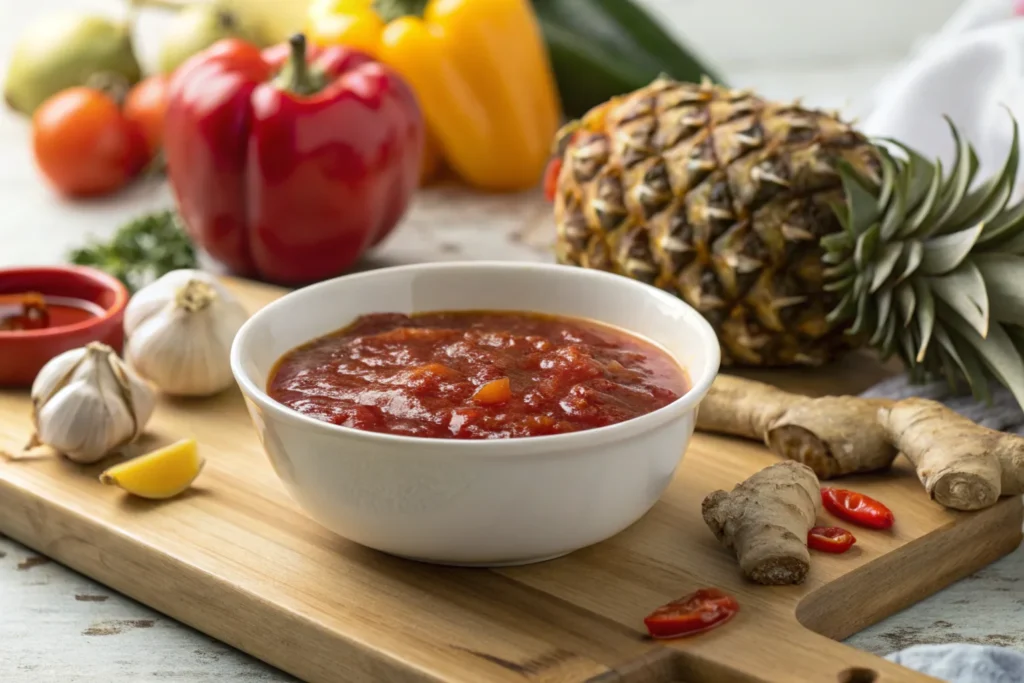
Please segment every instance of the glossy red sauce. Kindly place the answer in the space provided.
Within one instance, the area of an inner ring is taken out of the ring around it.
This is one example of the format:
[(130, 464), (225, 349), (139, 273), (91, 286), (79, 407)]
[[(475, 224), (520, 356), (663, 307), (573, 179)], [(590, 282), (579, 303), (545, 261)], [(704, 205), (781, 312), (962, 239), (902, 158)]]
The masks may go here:
[(376, 314), (359, 317), (351, 326), (288, 352), (279, 362), (268, 383), (269, 396), (299, 412), (324, 421), (363, 430), (418, 437), (476, 439), (536, 436), (579, 431), (622, 422), (651, 412), (672, 402), (687, 390), (685, 373), (665, 352), (647, 342), (615, 328), (585, 320), (528, 313), (460, 311), (417, 314)]
[(0, 331), (28, 331), (62, 327), (79, 323), (94, 317), (103, 310), (96, 311), (97, 305), (83, 300), (59, 298), (66, 303), (56, 303), (40, 294), (30, 293), (0, 296)]

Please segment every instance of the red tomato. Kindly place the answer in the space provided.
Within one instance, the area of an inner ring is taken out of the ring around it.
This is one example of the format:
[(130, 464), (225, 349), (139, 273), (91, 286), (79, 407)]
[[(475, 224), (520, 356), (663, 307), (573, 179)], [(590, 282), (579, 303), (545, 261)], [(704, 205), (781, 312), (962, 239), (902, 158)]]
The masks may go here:
[(697, 634), (718, 627), (733, 617), (739, 609), (738, 602), (731, 596), (715, 588), (703, 588), (689, 595), (660, 607), (645, 618), (644, 623), (652, 637), (658, 639), (667, 639)]
[(145, 139), (148, 158), (153, 158), (161, 148), (163, 140), (164, 118), (166, 110), (169, 78), (163, 75), (155, 75), (142, 80), (129, 91), (125, 100), (123, 110), (125, 117), (136, 125)]
[(894, 515), (885, 505), (865, 495), (850, 490), (822, 487), (821, 492), (823, 504), (826, 510), (840, 518), (861, 526), (877, 529), (888, 529), (894, 524)]
[(145, 141), (135, 125), (126, 119), (112, 98), (101, 91), (84, 87), (74, 87), (53, 95), (37, 109), (32, 120), (32, 137), (34, 153), (38, 167), (59, 192), (71, 196), (85, 196), (109, 193), (122, 187), (137, 174), (145, 162)]
[(852, 533), (839, 527), (814, 527), (808, 533), (807, 546), (812, 549), (836, 554), (845, 552), (855, 544), (856, 540)]

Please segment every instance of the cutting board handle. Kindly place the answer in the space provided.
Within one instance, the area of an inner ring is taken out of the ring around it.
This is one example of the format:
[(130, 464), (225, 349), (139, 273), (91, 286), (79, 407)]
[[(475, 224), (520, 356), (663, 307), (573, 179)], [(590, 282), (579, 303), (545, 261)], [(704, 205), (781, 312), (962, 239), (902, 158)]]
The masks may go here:
[[(799, 650), (813, 649), (824, 659), (822, 682), (851, 683), (940, 683), (938, 679), (907, 668), (871, 653), (857, 649), (817, 634), (809, 633), (806, 639), (800, 640)], [(828, 660), (832, 662), (833, 678), (829, 678), (826, 673)], [(774, 679), (779, 682), (791, 680), (789, 677)]]
[[(856, 649), (821, 635), (808, 631), (799, 638), (787, 638), (786, 643), (776, 642), (765, 653), (763, 677), (758, 679), (758, 683), (792, 683), (796, 680), (817, 683), (941, 683), (939, 680), (889, 661), (872, 653)], [(793, 676), (799, 668), (801, 674)]]
[(614, 681), (618, 683), (781, 683), (942, 683), (939, 680), (894, 663), (871, 653), (853, 648), (806, 629), (795, 638), (792, 630), (767, 627), (762, 637), (744, 642), (743, 672), (735, 669), (723, 660), (723, 654), (711, 641), (709, 651), (696, 647), (697, 640), (687, 643), (685, 639), (664, 643), (676, 655), (671, 662), (652, 654), (645, 658), (644, 666), (616, 667)]

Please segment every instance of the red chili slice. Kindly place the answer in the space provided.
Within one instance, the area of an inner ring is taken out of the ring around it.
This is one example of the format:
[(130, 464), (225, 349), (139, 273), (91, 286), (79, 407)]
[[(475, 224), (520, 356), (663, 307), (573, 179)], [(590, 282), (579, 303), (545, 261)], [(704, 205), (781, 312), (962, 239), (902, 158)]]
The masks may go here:
[(848, 530), (838, 527), (814, 527), (808, 533), (807, 546), (812, 549), (836, 554), (845, 552), (856, 543), (855, 537)]
[(840, 518), (861, 526), (877, 529), (888, 529), (894, 524), (894, 515), (885, 505), (863, 494), (849, 490), (824, 487), (821, 490), (823, 504), (826, 510)]
[(658, 639), (668, 639), (692, 635), (716, 628), (733, 617), (739, 609), (739, 605), (735, 598), (715, 588), (702, 588), (691, 594), (658, 608), (643, 620), (651, 637)]
[(563, 160), (560, 156), (551, 159), (545, 169), (543, 180), (543, 189), (546, 200), (550, 202), (554, 201), (556, 195), (558, 179), (563, 164)]

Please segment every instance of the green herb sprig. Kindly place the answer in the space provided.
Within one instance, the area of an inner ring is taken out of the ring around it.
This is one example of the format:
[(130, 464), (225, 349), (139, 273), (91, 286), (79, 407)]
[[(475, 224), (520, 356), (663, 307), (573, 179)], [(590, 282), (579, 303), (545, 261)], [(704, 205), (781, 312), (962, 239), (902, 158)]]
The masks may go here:
[(175, 212), (170, 209), (138, 217), (117, 230), (112, 240), (106, 242), (94, 240), (71, 251), (68, 258), (71, 263), (96, 268), (118, 278), (132, 293), (166, 273), (177, 269), (198, 267), (195, 250)]

